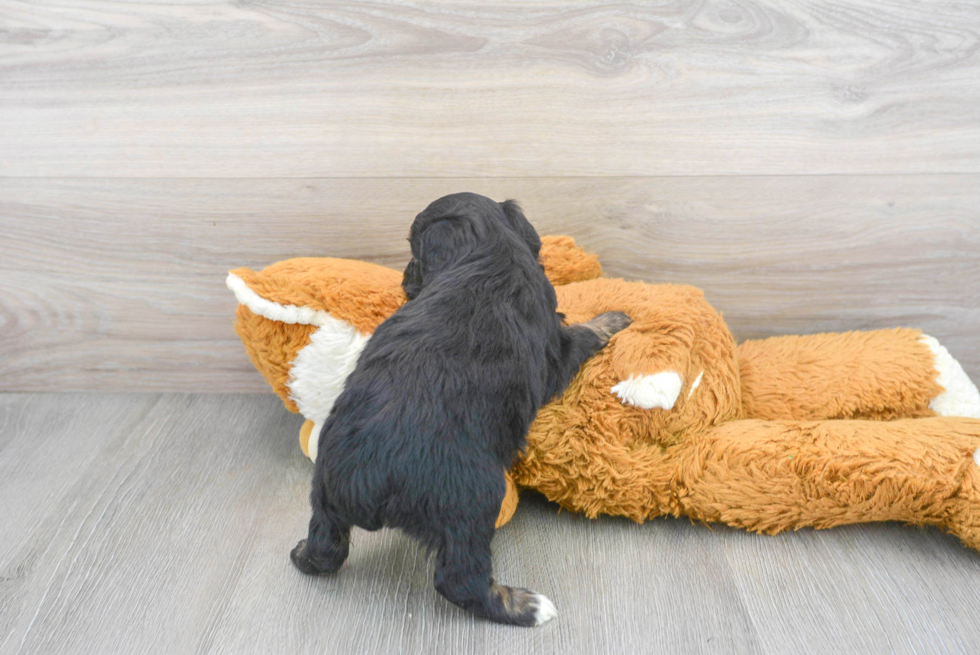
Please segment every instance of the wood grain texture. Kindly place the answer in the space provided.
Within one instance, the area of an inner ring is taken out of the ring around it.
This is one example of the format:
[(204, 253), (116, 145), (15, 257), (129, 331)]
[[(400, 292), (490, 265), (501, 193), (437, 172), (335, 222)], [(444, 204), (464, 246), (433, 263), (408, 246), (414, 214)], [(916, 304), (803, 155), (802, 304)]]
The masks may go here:
[[(732, 568), (734, 581), (749, 599), (745, 606), (756, 626), (788, 625), (794, 629), (760, 630), (761, 651), (775, 653), (812, 652), (893, 653), (973, 653), (980, 650), (980, 634), (958, 628), (964, 621), (977, 622), (977, 592), (972, 581), (977, 561), (976, 553), (955, 546), (956, 542), (946, 535), (888, 524), (870, 524), (820, 532), (802, 531), (760, 540), (748, 534), (731, 531), (724, 543), (728, 563)], [(894, 541), (900, 529), (909, 531), (909, 538), (899, 545)], [(835, 643), (847, 644), (839, 652), (831, 645)], [(906, 575), (915, 580), (910, 586)]]
[(700, 286), (739, 338), (899, 326), (920, 327), (945, 343), (976, 380), (980, 373), (980, 175), (681, 178), (426, 180), (0, 180), (0, 390), (265, 391), (267, 387), (252, 367), (231, 328), (236, 301), (224, 285), (225, 271), (242, 265), (260, 268), (279, 259), (302, 255), (352, 257), (401, 268), (408, 259), (407, 230), (414, 215), (436, 196), (469, 189), (500, 199), (518, 198), (541, 233), (567, 233), (598, 254), (608, 275)]
[(566, 2), (451, 3), (403, 0), (372, 2), (125, 3), (108, 0), (6, 0), (0, 12), (0, 176), (239, 177), (457, 177), (980, 172), (980, 15), (973, 0), (812, 0), (793, 4), (768, 0), (680, 0), (650, 3)]
[(556, 602), (560, 617), (540, 629), (509, 628), (478, 621), (445, 602), (431, 587), (432, 562), (402, 533), (355, 531), (349, 564), (337, 575), (314, 579), (302, 576), (289, 563), (288, 550), (306, 529), (310, 467), (294, 443), (298, 422), (274, 397), (249, 395), (7, 394), (0, 396), (0, 490), (4, 509), (24, 507), (0, 527), (0, 654), (65, 653), (479, 653), (483, 652), (532, 653), (972, 653), (980, 647), (980, 612), (975, 599), (980, 580), (980, 556), (939, 532), (884, 524), (766, 537), (678, 520), (658, 520), (642, 525), (609, 518), (593, 521), (565, 513), (532, 494), (524, 496), (516, 518), (494, 538), (494, 559), (497, 578), (546, 593)]

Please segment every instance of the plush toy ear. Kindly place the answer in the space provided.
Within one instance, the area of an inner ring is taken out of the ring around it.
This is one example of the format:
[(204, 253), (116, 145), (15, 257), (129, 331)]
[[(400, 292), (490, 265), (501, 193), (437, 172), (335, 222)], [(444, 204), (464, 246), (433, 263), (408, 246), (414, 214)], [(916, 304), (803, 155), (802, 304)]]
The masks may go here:
[(539, 259), (544, 268), (546, 275), (554, 286), (564, 285), (574, 282), (594, 279), (600, 277), (602, 273), (602, 268), (596, 256), (577, 246), (573, 238), (566, 236), (544, 236), (541, 241), (541, 248)]

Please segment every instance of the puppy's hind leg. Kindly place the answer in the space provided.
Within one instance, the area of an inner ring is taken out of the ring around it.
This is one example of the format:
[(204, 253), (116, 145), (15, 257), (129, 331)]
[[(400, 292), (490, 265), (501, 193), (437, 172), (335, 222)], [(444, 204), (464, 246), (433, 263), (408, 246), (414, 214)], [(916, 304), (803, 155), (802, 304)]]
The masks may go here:
[(436, 590), (450, 602), (474, 614), (499, 623), (527, 626), (540, 625), (557, 615), (556, 609), (548, 598), (525, 589), (508, 587), (494, 582), (491, 576), (492, 566), (491, 562), (490, 543), (493, 536), (492, 520), (489, 525), (454, 525), (449, 529), (437, 554), (434, 579)]
[(344, 522), (332, 508), (326, 503), (321, 486), (314, 482), (314, 492), (311, 496), (313, 513), (309, 526), (307, 538), (299, 541), (290, 554), (291, 560), (298, 569), (308, 575), (320, 575), (334, 573), (339, 569), (347, 558), (349, 552), (350, 524)]

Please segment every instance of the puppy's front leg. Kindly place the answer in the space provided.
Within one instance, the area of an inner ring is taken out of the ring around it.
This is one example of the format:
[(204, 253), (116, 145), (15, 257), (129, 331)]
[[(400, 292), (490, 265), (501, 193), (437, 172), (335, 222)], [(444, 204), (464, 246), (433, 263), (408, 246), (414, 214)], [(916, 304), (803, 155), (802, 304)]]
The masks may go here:
[(564, 328), (562, 339), (562, 358), (552, 370), (549, 388), (551, 398), (561, 393), (578, 372), (584, 362), (606, 345), (613, 335), (629, 326), (633, 320), (623, 312), (611, 311), (596, 316), (589, 321)]
[(625, 313), (617, 311), (610, 311), (598, 315), (587, 322), (571, 326), (569, 329), (580, 327), (586, 328), (597, 336), (598, 336), (601, 342), (599, 348), (605, 346), (613, 335), (626, 328), (632, 323), (632, 319)]

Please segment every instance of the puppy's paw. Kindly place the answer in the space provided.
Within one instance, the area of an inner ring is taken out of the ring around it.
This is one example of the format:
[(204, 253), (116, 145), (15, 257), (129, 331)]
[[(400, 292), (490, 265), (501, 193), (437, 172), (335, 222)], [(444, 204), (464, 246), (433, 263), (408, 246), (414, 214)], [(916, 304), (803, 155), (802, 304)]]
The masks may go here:
[(631, 318), (623, 312), (615, 311), (610, 311), (598, 315), (582, 325), (588, 328), (602, 340), (604, 346), (613, 335), (628, 327), (632, 322)]
[(544, 624), (557, 616), (557, 610), (553, 603), (546, 596), (539, 594), (535, 594), (535, 602), (537, 606), (534, 613), (536, 626)]
[(332, 574), (339, 570), (346, 558), (332, 558), (316, 557), (311, 554), (307, 546), (307, 540), (304, 539), (299, 541), (290, 554), (290, 558), (294, 565), (303, 573), (307, 575), (321, 575)]
[(521, 588), (513, 588), (503, 585), (492, 583), (490, 597), (496, 598), (500, 604), (498, 608), (490, 613), (489, 618), (498, 622), (517, 625), (530, 626), (538, 626), (557, 616), (557, 611), (553, 603), (546, 596)]

